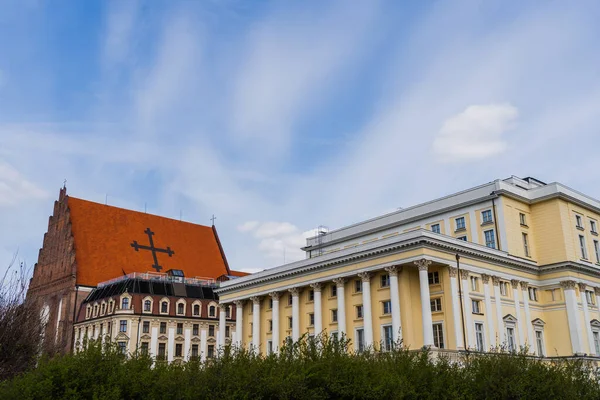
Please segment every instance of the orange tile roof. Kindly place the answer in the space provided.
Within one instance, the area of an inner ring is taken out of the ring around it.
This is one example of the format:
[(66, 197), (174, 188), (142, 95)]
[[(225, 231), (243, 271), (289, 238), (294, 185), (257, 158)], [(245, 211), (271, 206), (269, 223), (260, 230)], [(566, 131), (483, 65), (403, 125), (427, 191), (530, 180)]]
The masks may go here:
[[(214, 278), (230, 272), (216, 232), (213, 228), (139, 212), (113, 207), (76, 198), (69, 197), (68, 202), (77, 263), (77, 285), (95, 286), (99, 283), (132, 272), (155, 272), (153, 252), (142, 246), (149, 246), (148, 228), (153, 232), (152, 236), (154, 247), (163, 250), (155, 254), (162, 273), (170, 269), (182, 269), (186, 277), (203, 277)], [(134, 241), (138, 244), (136, 252)]]
[(230, 270), (230, 274), (228, 275), (232, 276), (241, 277), (249, 275), (249, 273), (241, 271)]

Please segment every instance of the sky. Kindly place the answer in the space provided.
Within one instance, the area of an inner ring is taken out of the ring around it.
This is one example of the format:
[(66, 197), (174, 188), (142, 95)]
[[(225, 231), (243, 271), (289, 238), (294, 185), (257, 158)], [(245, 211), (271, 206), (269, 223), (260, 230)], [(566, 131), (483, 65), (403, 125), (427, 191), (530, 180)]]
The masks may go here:
[(298, 1), (207, 0), (203, 1), (0, 0), (0, 273), (14, 257), (32, 267), (36, 260), (54, 203), (65, 178), (68, 193), (76, 197), (206, 225), (213, 216), (231, 268), (252, 272), (305, 258), (300, 248), (319, 224), (333, 229), (512, 175), (561, 183), (600, 199), (599, 145), (600, 141), (600, 2), (592, 1)]

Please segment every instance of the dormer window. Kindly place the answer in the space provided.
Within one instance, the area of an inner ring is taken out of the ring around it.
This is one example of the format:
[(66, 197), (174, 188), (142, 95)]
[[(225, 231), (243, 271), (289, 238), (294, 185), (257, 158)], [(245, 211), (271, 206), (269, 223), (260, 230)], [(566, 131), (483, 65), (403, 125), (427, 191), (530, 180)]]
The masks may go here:
[(183, 303), (178, 303), (177, 306), (177, 314), (179, 315), (183, 315), (185, 311), (184, 310), (185, 308)]
[(122, 298), (121, 308), (122, 310), (126, 310), (129, 309), (129, 298), (127, 297), (123, 297), (125, 298)]
[(196, 304), (193, 307), (193, 315), (196, 316), (200, 316), (200, 305)]
[(165, 314), (168, 313), (168, 309), (169, 305), (167, 301), (162, 301), (161, 304), (161, 313)]
[(209, 308), (209, 317), (215, 317), (216, 315), (216, 307), (213, 305), (212, 304)]
[(146, 312), (150, 312), (152, 307), (152, 302), (149, 300), (145, 300), (144, 303), (144, 311)]

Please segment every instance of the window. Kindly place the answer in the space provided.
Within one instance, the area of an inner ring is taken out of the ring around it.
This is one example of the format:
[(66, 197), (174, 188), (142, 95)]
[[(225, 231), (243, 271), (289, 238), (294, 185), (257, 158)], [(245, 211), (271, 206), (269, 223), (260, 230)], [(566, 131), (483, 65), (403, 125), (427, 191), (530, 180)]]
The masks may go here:
[(183, 334), (183, 323), (177, 323), (176, 328), (176, 333), (180, 335)]
[(313, 291), (312, 289), (308, 291), (308, 301), (310, 302), (314, 301), (314, 289)]
[(434, 323), (433, 326), (433, 332), (434, 346), (441, 349), (445, 348), (443, 330), (443, 325), (440, 323)]
[(465, 218), (463, 217), (459, 217), (458, 219), (457, 217), (455, 221), (456, 225), (456, 231), (458, 231), (466, 229), (465, 222)]
[(362, 292), (362, 280), (358, 279), (354, 281), (355, 287), (355, 293), (359, 293)]
[(383, 310), (383, 314), (391, 314), (391, 301), (389, 300), (387, 300), (382, 302)]
[(215, 348), (215, 346), (213, 345), (208, 345), (207, 350), (207, 357), (210, 358), (214, 358)]
[(535, 333), (536, 340), (537, 352), (538, 356), (543, 357), (545, 356), (544, 347), (543, 336), (543, 332), (539, 330), (536, 330)]
[(337, 285), (335, 284), (331, 286), (331, 297), (337, 297)]
[(272, 320), (268, 320), (268, 332), (272, 332), (273, 330), (273, 322)]
[(356, 349), (358, 352), (362, 352), (365, 350), (364, 335), (364, 329), (360, 328), (356, 330)]
[(225, 329), (225, 335), (228, 339), (230, 336), (230, 326), (227, 326), (226, 324)]
[(268, 308), (270, 311), (273, 307), (273, 298), (271, 297), (269, 297), (268, 302)]
[(105, 312), (105, 304), (103, 304), (105, 303), (101, 304), (101, 314), (103, 315)]
[(272, 340), (268, 340), (267, 343), (267, 355), (269, 355), (273, 353), (273, 344)]
[(472, 312), (475, 314), (482, 314), (480, 304), (481, 306), (481, 301), (477, 300), (472, 300)]
[(358, 305), (355, 307), (356, 311), (356, 318), (358, 319), (362, 319), (363, 317), (363, 307), (362, 305)]
[(600, 354), (600, 332), (596, 331), (594, 331), (593, 334), (593, 338), (596, 354)]
[(538, 302), (538, 289), (533, 287), (530, 287), (528, 288), (529, 300)]
[(184, 314), (184, 304), (182, 303), (178, 303), (177, 306), (177, 314), (181, 315)]
[(330, 334), (330, 338), (335, 341), (339, 340), (338, 339), (338, 332), (336, 331), (332, 331)]
[(596, 263), (600, 263), (600, 244), (598, 240), (594, 240), (594, 249), (595, 253)]
[(141, 342), (141, 354), (147, 355), (148, 354), (149, 344), (148, 342)]
[(508, 282), (502, 281), (499, 283), (500, 291), (501, 295), (503, 296), (507, 296), (508, 290)]
[(142, 329), (142, 333), (149, 333), (150, 329), (150, 322), (148, 321), (144, 321), (143, 324)]
[(215, 317), (216, 315), (216, 307), (213, 305), (209, 307), (209, 317)]
[(151, 301), (149, 300), (145, 300), (144, 303), (144, 311), (146, 312), (150, 312), (151, 310)]
[(590, 220), (590, 229), (591, 233), (595, 234), (599, 233), (597, 231), (597, 226), (596, 221), (592, 220)]
[(109, 301), (109, 313), (112, 313), (114, 308), (114, 301), (110, 300), (112, 301)]
[(435, 233), (441, 233), (440, 226), (440, 224), (435, 224), (431, 226), (431, 231)]
[(576, 215), (576, 227), (579, 229), (583, 229), (582, 218), (580, 215)]
[(96, 328), (96, 327), (94, 324), (92, 327), (92, 338), (95, 338)]
[(559, 300), (558, 294), (558, 290), (556, 289), (550, 289), (546, 291), (548, 291), (550, 295), (551, 301), (555, 301)]
[(127, 332), (127, 321), (125, 320), (120, 320), (120, 332)]
[(491, 210), (486, 210), (482, 212), (482, 220), (483, 224), (493, 223), (491, 222), (493, 222)]
[(585, 242), (585, 238), (583, 235), (579, 235), (579, 241), (581, 254), (581, 258), (583, 259), (587, 259), (587, 255)]
[(314, 313), (309, 313), (309, 324), (310, 326), (314, 326), (315, 318)]
[(483, 323), (480, 323), (476, 322), (475, 325), (475, 331), (476, 341), (477, 351), (483, 352), (485, 350), (484, 333), (484, 328)]
[(595, 292), (586, 290), (585, 292), (586, 300), (588, 305), (594, 305), (595, 303)]
[(440, 283), (439, 274), (438, 270), (433, 272), (429, 272), (428, 275), (428, 279), (429, 285), (438, 284)]
[(437, 312), (442, 311), (442, 309), (441, 298), (434, 298), (436, 299), (431, 299), (430, 302), (431, 311), (433, 312)]
[(524, 233), (522, 233), (522, 238), (523, 242), (524, 252), (526, 257), (530, 257), (530, 253), (528, 239), (528, 234)]
[(175, 357), (182, 357), (182, 353), (183, 345), (179, 343), (175, 345)]
[(195, 359), (198, 358), (199, 352), (198, 350), (199, 348), (198, 344), (192, 344), (191, 349), (191, 357)]
[(494, 230), (488, 230), (484, 232), (485, 240), (485, 244), (487, 247), (495, 249), (496, 247), (495, 237)]
[(332, 322), (338, 322), (338, 316), (337, 309), (332, 309), (331, 312)]
[(519, 213), (520, 225), (525, 226), (527, 226), (526, 219), (526, 215), (523, 213)]
[(158, 352), (158, 358), (161, 359), (165, 359), (166, 357), (166, 344), (164, 343), (159, 343)]
[(459, 240), (466, 241), (467, 241), (467, 236), (460, 236), (456, 238)]
[(199, 334), (199, 324), (193, 324), (192, 334), (196, 336)]
[(511, 353), (512, 352), (516, 351), (515, 330), (514, 327), (508, 327), (506, 328), (507, 342), (508, 349)]
[(122, 303), (121, 310), (122, 308), (124, 310), (129, 309), (129, 298), (126, 297), (122, 299)]
[(471, 286), (471, 290), (474, 291), (478, 291), (478, 278), (474, 276), (471, 276), (470, 278)]
[(200, 305), (196, 304), (193, 307), (193, 315), (195, 316), (199, 316), (200, 314)]
[(293, 329), (293, 317), (288, 317), (288, 329)]
[(215, 326), (213, 325), (209, 325), (208, 328), (208, 336), (210, 337), (214, 337), (215, 335)]
[(393, 346), (393, 329), (391, 325), (386, 325), (382, 327), (383, 331), (382, 333), (383, 343), (382, 343), (384, 351), (388, 351), (392, 350)]
[(167, 323), (165, 322), (161, 322), (160, 325), (160, 333), (162, 334), (166, 334), (167, 328)]
[(288, 306), (291, 306), (293, 303), (293, 298), (292, 294), (290, 294), (286, 297), (288, 297)]
[(123, 341), (119, 341), (118, 344), (119, 350), (120, 350), (122, 354), (126, 354), (127, 351), (126, 346), (127, 343)]
[(380, 278), (380, 285), (382, 288), (389, 287), (390, 283), (390, 279), (389, 274), (382, 274)]
[(163, 301), (161, 304), (161, 313), (168, 313), (168, 305), (169, 305), (167, 301)]
[(99, 329), (99, 336), (102, 336), (103, 334), (103, 325), (101, 322)]
[(226, 318), (230, 318), (231, 316), (231, 308), (230, 306), (226, 306), (225, 311)]

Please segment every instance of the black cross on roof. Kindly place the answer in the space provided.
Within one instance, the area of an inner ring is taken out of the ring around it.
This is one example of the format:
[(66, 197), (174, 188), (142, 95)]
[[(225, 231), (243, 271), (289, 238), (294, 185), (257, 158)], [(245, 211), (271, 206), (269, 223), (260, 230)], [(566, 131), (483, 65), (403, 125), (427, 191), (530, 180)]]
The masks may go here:
[(154, 232), (153, 233), (149, 227), (144, 231), (148, 236), (150, 245), (148, 246), (138, 244), (135, 240), (131, 243), (131, 247), (135, 248), (135, 251), (144, 250), (151, 250), (154, 261), (152, 267), (158, 272), (163, 268), (158, 264), (157, 253), (166, 253), (170, 257), (176, 253), (168, 247), (165, 249), (155, 247), (153, 242), (153, 238)]

